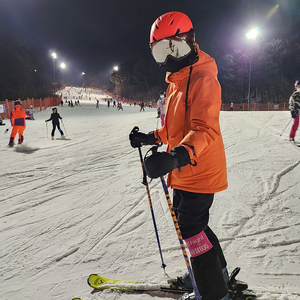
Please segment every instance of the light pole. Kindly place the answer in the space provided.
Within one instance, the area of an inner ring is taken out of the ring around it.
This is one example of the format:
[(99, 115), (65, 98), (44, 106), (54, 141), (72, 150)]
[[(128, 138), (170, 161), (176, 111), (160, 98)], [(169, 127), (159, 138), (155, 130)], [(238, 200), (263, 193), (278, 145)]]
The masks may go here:
[[(250, 109), (250, 96), (251, 84), (251, 80), (252, 62), (252, 42), (250, 47), (249, 62), (249, 73), (248, 90), (248, 112)], [(257, 27), (249, 31), (246, 35), (247, 39), (250, 40), (254, 40), (256, 38), (259, 31), (259, 28)]]
[(54, 81), (53, 79), (53, 83), (55, 86), (55, 60), (57, 57), (56, 53), (54, 51), (51, 55), (53, 60), (53, 77)]
[(61, 63), (60, 66), (61, 67), (63, 76), (62, 83), (64, 82), (64, 69), (66, 68), (66, 64), (65, 63)]
[(84, 87), (84, 84), (85, 72), (82, 72), (82, 87)]

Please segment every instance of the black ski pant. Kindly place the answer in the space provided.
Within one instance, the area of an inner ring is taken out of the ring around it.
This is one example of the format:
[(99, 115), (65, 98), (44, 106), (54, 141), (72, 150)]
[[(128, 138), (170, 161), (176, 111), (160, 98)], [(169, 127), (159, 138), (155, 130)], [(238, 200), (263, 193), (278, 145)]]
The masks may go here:
[(222, 269), (225, 268), (227, 264), (217, 236), (213, 232), (208, 225), (209, 217), (209, 210), (213, 202), (214, 194), (208, 194), (194, 193), (176, 189), (173, 190), (173, 207), (183, 239), (187, 239), (197, 235), (203, 230), (213, 247), (210, 250), (200, 255), (191, 258), (192, 267), (196, 283), (203, 300), (219, 300), (226, 296), (227, 292), (227, 286), (224, 281)]
[(53, 123), (52, 126), (53, 124), (53, 128), (51, 134), (52, 138), (54, 135), (54, 133), (56, 128), (56, 126), (61, 135), (63, 135), (63, 131), (61, 130), (60, 125), (59, 123)]

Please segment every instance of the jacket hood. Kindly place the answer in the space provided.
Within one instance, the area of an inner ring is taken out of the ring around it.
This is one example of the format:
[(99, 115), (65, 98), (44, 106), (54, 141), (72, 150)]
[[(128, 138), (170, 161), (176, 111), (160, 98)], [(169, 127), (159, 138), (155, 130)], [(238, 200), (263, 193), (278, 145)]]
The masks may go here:
[[(216, 79), (217, 77), (218, 71), (217, 66), (214, 59), (210, 56), (201, 50), (200, 50), (199, 46), (196, 42), (195, 45), (199, 58), (197, 62), (192, 65), (194, 70), (197, 70), (198, 72), (211, 73)], [(166, 74), (166, 82), (169, 83), (180, 81), (186, 77), (188, 77), (190, 69), (190, 66), (188, 66), (174, 73), (168, 72)]]

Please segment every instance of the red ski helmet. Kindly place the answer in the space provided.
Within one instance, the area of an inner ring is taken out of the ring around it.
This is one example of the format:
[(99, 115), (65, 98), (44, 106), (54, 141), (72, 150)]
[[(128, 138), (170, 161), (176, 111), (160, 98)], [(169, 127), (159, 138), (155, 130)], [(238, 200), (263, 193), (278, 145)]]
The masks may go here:
[(169, 37), (188, 32), (194, 28), (190, 19), (185, 13), (179, 12), (174, 11), (170, 12), (164, 14), (158, 18), (156, 20), (153, 24), (151, 28), (150, 35), (150, 43)]
[(183, 13), (177, 11), (166, 13), (156, 19), (151, 28), (150, 35), (150, 46), (153, 57), (158, 64), (169, 72), (177, 72), (181, 69), (195, 63), (198, 59), (198, 54), (195, 45), (195, 37), (192, 23), (188, 16)]

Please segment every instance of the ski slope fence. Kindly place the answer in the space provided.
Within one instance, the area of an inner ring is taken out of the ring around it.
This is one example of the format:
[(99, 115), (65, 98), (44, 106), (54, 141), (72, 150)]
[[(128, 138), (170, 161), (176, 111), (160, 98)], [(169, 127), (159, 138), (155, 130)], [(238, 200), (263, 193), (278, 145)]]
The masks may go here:
[(289, 110), (289, 104), (288, 102), (278, 103), (272, 103), (270, 102), (266, 103), (249, 103), (249, 107), (247, 103), (243, 103), (239, 104), (240, 103), (235, 103), (234, 102), (233, 107), (231, 110), (230, 103), (223, 103), (221, 107), (222, 112), (223, 111), (231, 111), (229, 110), (238, 111), (284, 111)]
[[(275, 103), (270, 102), (266, 103), (249, 103), (249, 107), (247, 103), (234, 103), (232, 109), (230, 109), (230, 103), (223, 103), (221, 107), (221, 111), (231, 111), (229, 110), (238, 111), (282, 111), (289, 110), (289, 103), (285, 102), (279, 103)], [(141, 101), (129, 99), (115, 95), (103, 89), (90, 86), (86, 86), (83, 88), (97, 90), (103, 92), (113, 99), (124, 102), (129, 104), (138, 105), (139, 105)], [(149, 101), (145, 100), (144, 102), (146, 107), (149, 106)], [(152, 101), (152, 107), (156, 107), (156, 101)]]
[[(26, 110), (30, 109), (31, 104), (35, 110), (35, 112), (38, 112), (44, 110), (49, 107), (54, 106), (58, 106), (60, 103), (62, 99), (61, 97), (46, 97), (48, 98), (40, 99), (32, 99), (34, 98), (23, 100), (19, 99), (22, 103), (22, 108)], [(2, 119), (9, 119), (11, 111), (14, 109), (14, 102), (17, 100), (10, 100), (6, 99), (5, 101), (0, 101), (0, 115)]]

